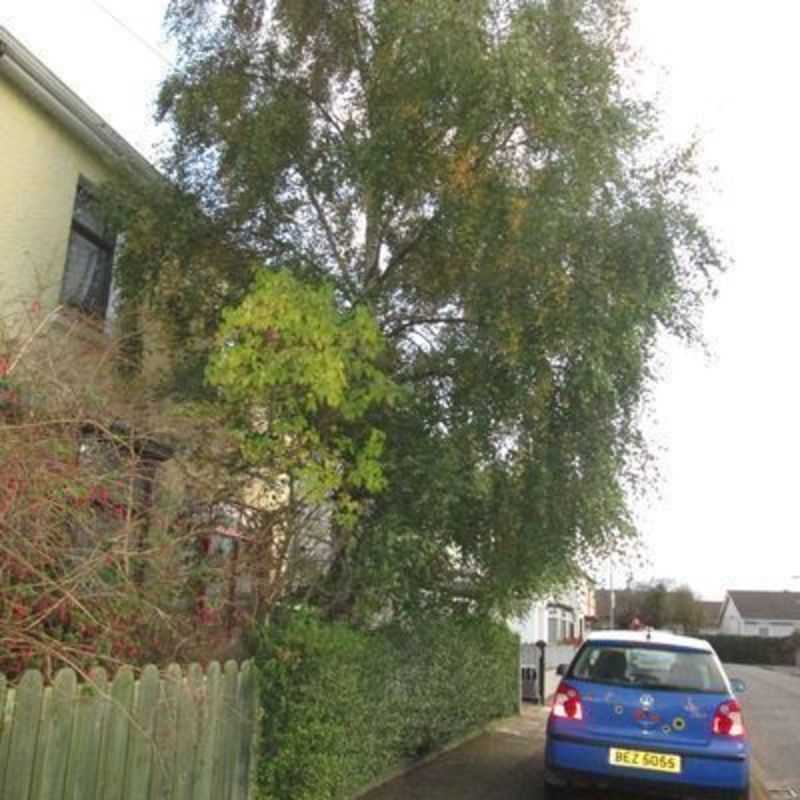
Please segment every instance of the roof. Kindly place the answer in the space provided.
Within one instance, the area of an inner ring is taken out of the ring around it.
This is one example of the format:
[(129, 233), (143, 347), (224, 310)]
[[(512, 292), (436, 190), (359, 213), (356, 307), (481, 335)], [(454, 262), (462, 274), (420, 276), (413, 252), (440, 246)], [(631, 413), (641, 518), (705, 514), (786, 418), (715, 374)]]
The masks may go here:
[(637, 631), (621, 630), (610, 630), (608, 631), (597, 631), (590, 634), (585, 640), (590, 641), (616, 642), (629, 644), (631, 643), (654, 644), (706, 651), (713, 650), (707, 641), (695, 638), (677, 635), (655, 630), (648, 631), (644, 630)]
[(155, 167), (94, 111), (6, 29), (0, 26), (0, 73), (34, 102), (56, 119), (100, 158), (115, 167), (126, 166), (135, 174), (147, 179), (154, 179), (160, 176)]
[(800, 592), (780, 591), (745, 591), (733, 590), (728, 592), (728, 596), (733, 602), (740, 614), (744, 618), (800, 621)]
[(722, 609), (722, 602), (716, 601), (698, 601), (698, 604), (702, 612), (702, 624), (705, 626), (714, 626), (719, 624), (720, 617)]

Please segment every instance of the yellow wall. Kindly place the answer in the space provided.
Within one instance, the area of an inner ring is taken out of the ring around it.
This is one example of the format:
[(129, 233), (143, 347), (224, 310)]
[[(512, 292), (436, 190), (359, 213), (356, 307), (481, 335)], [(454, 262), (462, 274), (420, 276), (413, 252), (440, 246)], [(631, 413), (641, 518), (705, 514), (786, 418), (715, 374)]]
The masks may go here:
[(95, 155), (49, 115), (0, 74), (0, 321), (8, 316), (13, 307), (39, 298), (45, 308), (57, 303), (61, 286), (75, 193), (79, 176), (83, 176), (92, 182), (101, 183), (108, 177), (108, 169)]

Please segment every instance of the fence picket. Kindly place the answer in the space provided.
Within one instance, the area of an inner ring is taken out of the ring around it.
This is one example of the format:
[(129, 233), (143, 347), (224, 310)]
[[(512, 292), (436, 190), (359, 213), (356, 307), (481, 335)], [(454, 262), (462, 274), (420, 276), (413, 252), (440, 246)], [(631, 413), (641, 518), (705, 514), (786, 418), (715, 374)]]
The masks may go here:
[(52, 727), (51, 723), (52, 713), (52, 706), (51, 702), (52, 688), (47, 687), (43, 689), (39, 721), (39, 729), (34, 746), (32, 775), (29, 793), (31, 799), (38, 800), (44, 775), (44, 761), (49, 750), (52, 736)]
[(239, 748), (236, 777), (234, 788), (234, 800), (247, 800), (249, 795), (251, 762), (255, 728), (256, 688), (255, 671), (251, 662), (246, 662), (240, 667), (238, 690), (238, 705), (241, 716), (240, 731), (238, 738), (238, 744)]
[(134, 672), (128, 667), (123, 667), (117, 674), (111, 686), (109, 715), (101, 761), (97, 792), (98, 800), (121, 800), (125, 784), (125, 769), (131, 710), (134, 691)]
[(155, 666), (150, 665), (145, 668), (137, 685), (130, 729), (126, 770), (127, 774), (125, 800), (148, 800), (154, 755), (153, 750), (153, 732), (156, 710), (159, 699), (161, 680), (159, 672)]
[(77, 681), (74, 671), (64, 668), (57, 673), (53, 686), (45, 690), (38, 741), (31, 800), (63, 800), (65, 781), (71, 745)]
[(193, 697), (191, 688), (187, 680), (180, 683), (178, 695), (178, 730), (180, 734), (178, 738), (176, 747), (175, 780), (173, 795), (174, 800), (192, 800), (192, 777), (197, 748), (198, 728), (197, 707)]
[(11, 693), (7, 693), (7, 684), (5, 676), (0, 673), (0, 790), (4, 785), (10, 740), (11, 724), (12, 719), (11, 712), (11, 703), (13, 702)]
[(31, 784), (43, 695), (43, 679), (40, 671), (30, 670), (24, 674), (16, 691), (14, 715), (11, 731), (11, 737), (4, 792), (0, 796), (14, 799), (27, 800)]
[(108, 683), (105, 670), (98, 668), (90, 672), (90, 681), (78, 687), (75, 698), (76, 704), (72, 737), (72, 744), (66, 779), (64, 796), (65, 800), (95, 800), (98, 776), (98, 766), (101, 754), (106, 720), (108, 712)]
[(156, 715), (154, 730), (154, 743), (155, 749), (150, 796), (151, 800), (172, 800), (173, 796), (177, 735), (177, 698), (182, 675), (180, 668), (176, 665), (170, 665), (161, 684), (161, 694)]
[(225, 800), (232, 800), (234, 782), (236, 774), (236, 761), (238, 753), (238, 744), (237, 739), (239, 716), (237, 701), (238, 666), (234, 661), (228, 661), (225, 665), (223, 681), (223, 705), (222, 712), (223, 732), (224, 786), (223, 793), (219, 796)]
[[(212, 662), (207, 669), (202, 692), (203, 704), (201, 709), (200, 732), (196, 762), (196, 769), (193, 784), (193, 800), (211, 800), (215, 796), (212, 794), (215, 757), (217, 750), (218, 733), (217, 726), (221, 694), (221, 670), (218, 662)], [(196, 671), (192, 679), (199, 680)]]

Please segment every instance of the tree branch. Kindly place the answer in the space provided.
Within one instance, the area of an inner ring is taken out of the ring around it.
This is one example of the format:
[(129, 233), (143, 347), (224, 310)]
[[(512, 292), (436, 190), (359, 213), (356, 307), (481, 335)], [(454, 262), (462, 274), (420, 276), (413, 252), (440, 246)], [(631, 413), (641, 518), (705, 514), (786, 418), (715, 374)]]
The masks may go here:
[(378, 274), (374, 282), (374, 288), (380, 288), (385, 285), (391, 274), (403, 263), (406, 258), (419, 244), (422, 240), (425, 234), (436, 221), (439, 215), (438, 212), (424, 221), (414, 235), (403, 242), (390, 260), (389, 263), (383, 273)]
[(324, 210), (313, 189), (309, 178), (305, 172), (298, 167), (298, 173), (303, 180), (306, 193), (322, 227), (327, 241), (340, 273), (352, 296), (356, 296), (357, 292), (356, 288), (351, 281), (348, 275), (347, 265), (339, 250), (334, 232), (328, 220)]
[(425, 325), (473, 325), (478, 326), (479, 322), (462, 317), (414, 317), (407, 320), (393, 328), (386, 334), (389, 339), (399, 335), (410, 328)]

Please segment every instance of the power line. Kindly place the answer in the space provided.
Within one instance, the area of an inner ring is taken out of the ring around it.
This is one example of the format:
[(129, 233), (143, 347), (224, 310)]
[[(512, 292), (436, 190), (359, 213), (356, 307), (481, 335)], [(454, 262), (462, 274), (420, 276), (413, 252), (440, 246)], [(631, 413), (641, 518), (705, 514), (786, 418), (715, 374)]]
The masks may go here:
[(111, 11), (98, 0), (90, 0), (91, 3), (108, 16), (128, 33), (166, 64), (171, 67), (176, 68), (174, 62), (165, 55), (160, 50), (141, 35), (134, 30), (123, 20)]

